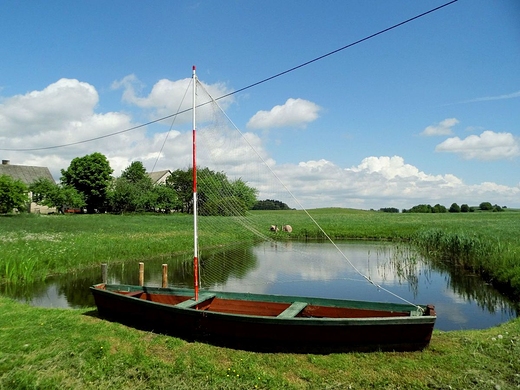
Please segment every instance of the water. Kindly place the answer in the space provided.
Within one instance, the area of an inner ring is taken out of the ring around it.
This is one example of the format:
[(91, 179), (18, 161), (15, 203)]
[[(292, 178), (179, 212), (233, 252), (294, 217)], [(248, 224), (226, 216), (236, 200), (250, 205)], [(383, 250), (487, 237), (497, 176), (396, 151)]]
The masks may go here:
[[(473, 329), (483, 329), (502, 323), (516, 317), (520, 311), (518, 305), (504, 297), (476, 276), (432, 266), (405, 247), (399, 247), (392, 244), (369, 242), (345, 242), (337, 245), (352, 264), (339, 255), (332, 246), (321, 243), (288, 242), (275, 244), (269, 243), (248, 247), (231, 248), (224, 251), (209, 251), (200, 254), (202, 287), (215, 290), (261, 293), (389, 302), (403, 302), (386, 290), (408, 301), (419, 304), (434, 304), (438, 315), (436, 328), (442, 330)], [(90, 271), (53, 278), (42, 284), (29, 286), (2, 286), (2, 294), (36, 306), (68, 308), (78, 308), (95, 306), (88, 287), (99, 282), (101, 277), (99, 266)], [(169, 266), (169, 281), (172, 286), (191, 287), (194, 279), (191, 269), (192, 259), (190, 255), (178, 258), (145, 261), (145, 285), (157, 286), (161, 284), (161, 264), (167, 262)], [(108, 283), (138, 284), (138, 262), (123, 264), (109, 265)], [(360, 273), (366, 276), (372, 283), (368, 282)]]

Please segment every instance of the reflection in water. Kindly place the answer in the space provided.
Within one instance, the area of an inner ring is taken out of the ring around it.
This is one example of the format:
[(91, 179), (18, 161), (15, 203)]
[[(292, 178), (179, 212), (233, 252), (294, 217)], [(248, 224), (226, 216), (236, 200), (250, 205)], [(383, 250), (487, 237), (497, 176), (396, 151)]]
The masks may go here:
[[(374, 287), (356, 272), (353, 267), (330, 246), (322, 243), (283, 242), (279, 243), (265, 243), (254, 246), (239, 246), (217, 250), (204, 251), (200, 252), (201, 288), (218, 290), (362, 300), (399, 302), (396, 298)], [(438, 314), (436, 328), (443, 330), (467, 328), (486, 328), (508, 320), (518, 315), (519, 307), (499, 294), (490, 286), (482, 282), (480, 278), (427, 261), (405, 246), (370, 242), (346, 242), (337, 245), (355, 268), (375, 283), (410, 301), (422, 304), (435, 304)], [(78, 308), (95, 306), (89, 290), (90, 285), (100, 282), (100, 268), (96, 267), (77, 274), (65, 275), (53, 278), (44, 283), (27, 286), (0, 285), (2, 294), (37, 306)], [(158, 287), (162, 281), (161, 263), (168, 263), (168, 274), (170, 285), (180, 287), (189, 287), (193, 286), (192, 255), (145, 261), (145, 284)], [(138, 262), (127, 263), (109, 264), (108, 283), (138, 284)]]

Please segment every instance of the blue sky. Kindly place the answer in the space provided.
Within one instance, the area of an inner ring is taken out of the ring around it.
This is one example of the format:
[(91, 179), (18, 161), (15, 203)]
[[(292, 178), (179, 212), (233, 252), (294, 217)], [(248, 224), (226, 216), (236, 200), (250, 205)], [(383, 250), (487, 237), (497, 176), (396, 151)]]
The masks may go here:
[[(305, 207), (407, 208), (420, 203), (440, 204), (489, 202), (520, 208), (519, 156), (520, 152), (520, 1), (460, 0), (437, 11), (289, 73), (236, 94), (222, 103), (235, 125), (250, 136)], [(0, 3), (0, 14), (5, 15), (0, 26), (0, 156), (13, 164), (48, 166), (57, 180), (73, 158), (99, 151), (108, 157), (116, 176), (133, 161), (140, 160), (151, 170), (172, 120), (100, 140), (62, 148), (26, 151), (14, 150), (62, 145), (113, 133), (176, 112), (190, 78), (192, 65), (196, 65), (198, 78), (216, 97), (242, 88), (306, 62), (446, 3), (448, 1), (268, 1), (72, 1), (18, 2), (6, 0)], [(180, 118), (174, 124), (156, 169), (178, 169), (189, 159), (177, 144), (191, 127)]]

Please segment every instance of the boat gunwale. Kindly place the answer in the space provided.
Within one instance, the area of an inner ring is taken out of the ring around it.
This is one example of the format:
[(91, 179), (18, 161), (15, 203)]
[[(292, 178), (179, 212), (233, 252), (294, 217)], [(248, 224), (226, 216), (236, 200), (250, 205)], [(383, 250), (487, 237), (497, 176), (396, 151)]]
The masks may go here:
[[(160, 307), (165, 310), (193, 315), (203, 315), (209, 317), (213, 316), (227, 318), (231, 318), (236, 321), (259, 321), (267, 323), (294, 324), (307, 325), (311, 326), (316, 324), (333, 326), (356, 325), (362, 326), (371, 325), (404, 325), (435, 324), (436, 315), (415, 315), (384, 317), (359, 317), (355, 318), (313, 317), (299, 317), (283, 318), (275, 316), (268, 316), (221, 312), (208, 310), (199, 310), (194, 307), (184, 307), (141, 299), (138, 297), (121, 294), (124, 290), (113, 291), (101, 288), (101, 286), (130, 288), (129, 292), (141, 290), (148, 294), (160, 291), (168, 295), (180, 295), (192, 298), (193, 290), (187, 289), (165, 288), (129, 285), (107, 284), (98, 284), (89, 288), (100, 293), (126, 300), (134, 300), (136, 304), (150, 306)], [(417, 308), (410, 305), (379, 302), (343, 300), (326, 298), (312, 298), (277, 295), (250, 294), (204, 290), (205, 293), (215, 294), (215, 298), (228, 299), (241, 297), (241, 300), (246, 300), (252, 302), (264, 302), (260, 299), (245, 299), (244, 296), (258, 298), (272, 298), (284, 300), (264, 300), (268, 303), (285, 303), (289, 304), (295, 300), (305, 301), (312, 305), (335, 307), (339, 308), (372, 310), (371, 307), (344, 306), (345, 303), (366, 304), (370, 306), (375, 304), (380, 306), (379, 310), (385, 306), (408, 308)], [(340, 304), (336, 306), (328, 305), (323, 305), (323, 302)], [(410, 312), (410, 310), (393, 310), (400, 312)]]

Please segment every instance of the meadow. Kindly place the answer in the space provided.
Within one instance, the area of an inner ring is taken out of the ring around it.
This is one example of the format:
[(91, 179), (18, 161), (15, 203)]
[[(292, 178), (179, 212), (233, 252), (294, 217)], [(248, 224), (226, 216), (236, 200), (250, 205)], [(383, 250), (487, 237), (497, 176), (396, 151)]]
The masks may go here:
[[(396, 353), (353, 353), (322, 355), (266, 354), (232, 350), (137, 330), (97, 318), (95, 308), (72, 310), (36, 308), (0, 296), (0, 389), (121, 389), (184, 389), (196, 387), (203, 389), (359, 389), (374, 388), (397, 389), (507, 389), (520, 387), (520, 319), (486, 330), (446, 332), (435, 331), (430, 346), (422, 352)], [(136, 261), (192, 251), (191, 217), (183, 215), (108, 215), (37, 216), (25, 215), (0, 217), (0, 280), (4, 283), (26, 283), (55, 274), (76, 271), (106, 262)], [(409, 242), (434, 260), (473, 270), (516, 297), (520, 290), (520, 244), (516, 233), (520, 230), (520, 212), (445, 214), (396, 214), (344, 209), (316, 209), (309, 212), (333, 239), (389, 240)], [(254, 214), (267, 228), (271, 224), (292, 224), (293, 233), (272, 233), (279, 239), (321, 239), (324, 235), (299, 211), (259, 211)], [(212, 236), (210, 246), (221, 246), (238, 241), (254, 241), (255, 236), (224, 223)]]
[[(51, 275), (81, 270), (85, 267), (97, 266), (102, 262), (136, 261), (192, 251), (192, 216), (181, 214), (164, 215), (156, 214), (120, 215), (98, 214), (94, 215), (57, 215), (43, 216), (27, 215), (0, 217), (0, 239), (2, 250), (0, 261), (0, 282), (27, 282), (44, 279)], [(358, 210), (329, 208), (310, 210), (309, 214), (317, 221), (332, 239), (342, 240), (347, 239), (384, 240), (410, 243), (430, 259), (465, 268), (481, 275), (500, 289), (514, 296), (520, 296), (520, 241), (516, 235), (520, 230), (520, 212), (511, 211), (495, 213), (491, 212), (430, 214), (396, 214)], [(312, 222), (303, 211), (291, 210), (287, 211), (256, 211), (251, 214), (268, 235), (269, 225), (289, 224), (294, 228), (291, 234), (279, 232), (274, 237), (279, 240), (296, 239), (323, 239), (324, 235)], [(258, 237), (220, 218), (206, 245), (221, 246), (239, 241), (254, 241)]]

